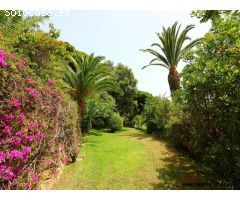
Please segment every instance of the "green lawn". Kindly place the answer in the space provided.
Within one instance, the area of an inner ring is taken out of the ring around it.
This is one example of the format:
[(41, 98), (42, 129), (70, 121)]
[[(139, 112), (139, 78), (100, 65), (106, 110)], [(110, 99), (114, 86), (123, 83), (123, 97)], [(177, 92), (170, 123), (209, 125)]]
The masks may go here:
[(125, 128), (124, 130), (113, 134), (92, 130), (89, 135), (84, 138), (84, 142), (80, 149), (80, 156), (84, 158), (76, 162), (76, 163), (65, 166), (63, 173), (58, 183), (54, 185), (53, 189), (182, 189), (182, 183), (188, 183), (203, 182), (205, 179), (203, 175), (198, 171), (198, 166), (189, 159), (177, 153), (167, 145), (164, 141), (160, 141), (138, 130), (129, 128)]

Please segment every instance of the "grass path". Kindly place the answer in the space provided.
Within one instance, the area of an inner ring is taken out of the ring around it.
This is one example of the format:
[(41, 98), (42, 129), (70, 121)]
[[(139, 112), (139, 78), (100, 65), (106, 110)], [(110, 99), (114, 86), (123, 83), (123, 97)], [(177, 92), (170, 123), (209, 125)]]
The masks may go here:
[(53, 189), (184, 189), (188, 187), (182, 187), (182, 183), (189, 183), (204, 182), (205, 178), (199, 171), (199, 167), (191, 160), (178, 153), (173, 149), (169, 148), (165, 142), (157, 140), (150, 136), (138, 130), (129, 128), (126, 128), (122, 131), (114, 134), (97, 131), (91, 131), (89, 135), (84, 138), (84, 143), (80, 149), (82, 160), (70, 165), (65, 166), (63, 173), (58, 183), (54, 185)]

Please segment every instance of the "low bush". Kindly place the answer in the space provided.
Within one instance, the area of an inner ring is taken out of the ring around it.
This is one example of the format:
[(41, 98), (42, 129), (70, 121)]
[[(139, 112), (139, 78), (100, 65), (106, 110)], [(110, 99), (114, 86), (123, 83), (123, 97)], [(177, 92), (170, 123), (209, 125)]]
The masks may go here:
[(89, 128), (93, 128), (98, 129), (107, 128), (108, 125), (107, 124), (108, 120), (111, 115), (115, 110), (115, 102), (112, 96), (111, 96), (106, 92), (104, 92), (100, 94), (88, 100), (87, 99), (86, 108), (84, 112), (84, 118), (82, 122), (82, 130), (86, 132), (86, 134), (89, 130)]
[(170, 109), (170, 102), (168, 99), (159, 97), (153, 97), (148, 99), (144, 108), (144, 116), (146, 124), (147, 132), (147, 133), (152, 134), (158, 137), (163, 136), (166, 134), (166, 126), (168, 121)]
[(112, 113), (108, 120), (108, 127), (112, 133), (113, 132), (114, 132), (122, 130), (123, 126), (123, 120), (119, 114), (117, 113)]
[(134, 124), (134, 128), (142, 130), (145, 129), (145, 125), (143, 124), (145, 124), (145, 120), (143, 116), (141, 115), (136, 115), (133, 120)]

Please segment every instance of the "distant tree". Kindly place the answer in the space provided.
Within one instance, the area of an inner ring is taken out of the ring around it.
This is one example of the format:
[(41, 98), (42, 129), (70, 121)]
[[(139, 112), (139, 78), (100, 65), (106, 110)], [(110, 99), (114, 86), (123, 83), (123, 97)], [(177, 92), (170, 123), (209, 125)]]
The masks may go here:
[(117, 83), (122, 91), (122, 95), (118, 93), (114, 92), (109, 93), (115, 98), (116, 102), (116, 107), (120, 114), (124, 119), (124, 125), (127, 126), (132, 126), (132, 122), (134, 115), (134, 111), (137, 104), (136, 98), (137, 92), (137, 81), (131, 69), (126, 66), (122, 64), (118, 64), (115, 68), (114, 71), (114, 75)]
[(144, 107), (148, 98), (151, 97), (153, 97), (152, 94), (149, 93), (144, 91), (137, 91), (136, 99), (137, 105), (135, 108), (134, 116), (135, 115), (141, 115), (143, 113)]

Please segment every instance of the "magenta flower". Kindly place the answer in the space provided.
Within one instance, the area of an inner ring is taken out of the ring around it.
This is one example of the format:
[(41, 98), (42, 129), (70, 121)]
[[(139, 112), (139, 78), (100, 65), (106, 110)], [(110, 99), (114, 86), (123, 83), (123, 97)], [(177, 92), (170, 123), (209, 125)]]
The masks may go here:
[(31, 130), (34, 130), (38, 128), (38, 123), (34, 122), (29, 122), (28, 128)]
[(21, 104), (20, 103), (17, 98), (12, 98), (10, 102), (11, 106), (15, 107), (15, 108), (19, 109)]
[(22, 123), (25, 119), (25, 115), (24, 114), (20, 114), (19, 117), (19, 119)]
[(23, 151), (24, 156), (25, 155), (29, 155), (31, 151), (31, 148), (29, 147), (25, 147)]
[(15, 158), (22, 160), (23, 158), (23, 153), (17, 150), (11, 150), (9, 153), (9, 159), (12, 160)]
[(37, 181), (38, 183), (39, 178), (36, 174), (32, 174), (31, 176), (31, 180), (36, 183)]
[(33, 84), (34, 83), (31, 77), (27, 76), (26, 79), (26, 80), (29, 84)]
[(3, 146), (4, 144), (5, 146), (6, 142), (3, 138), (1, 142)]
[(6, 114), (5, 117), (6, 121), (8, 121), (8, 122), (13, 120), (14, 118), (13, 114), (11, 112), (10, 114)]
[(21, 139), (20, 137), (12, 137), (12, 141), (15, 146), (16, 146), (20, 145), (22, 140)]
[(12, 180), (14, 176), (14, 173), (9, 169), (8, 168), (5, 172), (5, 179), (10, 180)]
[(35, 97), (39, 97), (40, 96), (40, 92), (39, 91), (35, 91), (30, 94), (30, 95), (35, 98)]
[(25, 185), (29, 191), (31, 189), (31, 185), (29, 181), (25, 183)]
[(31, 88), (27, 88), (27, 86), (25, 89), (26, 93), (27, 91), (30, 96), (35, 98), (36, 97), (40, 96), (40, 92)]
[(19, 183), (15, 178), (13, 181), (13, 184), (16, 188), (19, 184)]
[(24, 138), (26, 138), (29, 143), (30, 141), (30, 143), (34, 141), (35, 137), (34, 136), (30, 136), (26, 135), (26, 137)]
[(0, 58), (0, 67), (3, 67), (4, 68), (8, 66), (7, 62), (1, 57)]
[(5, 161), (5, 154), (4, 153), (0, 151), (0, 163), (6, 162)]
[(42, 133), (37, 133), (35, 136), (36, 139), (40, 139), (44, 137), (45, 135)]
[(20, 136), (22, 136), (22, 132), (20, 131), (19, 130), (16, 134), (16, 136), (22, 137)]
[(54, 96), (57, 100), (61, 100), (61, 96), (58, 94), (60, 93), (54, 92)]
[(5, 125), (4, 129), (9, 137), (10, 135), (11, 137), (11, 127), (6, 125)]
[(0, 50), (0, 57), (4, 58), (3, 57), (7, 54), (2, 50)]
[(52, 85), (56, 84), (55, 83), (55, 81), (51, 79), (49, 79), (48, 82), (49, 83)]

